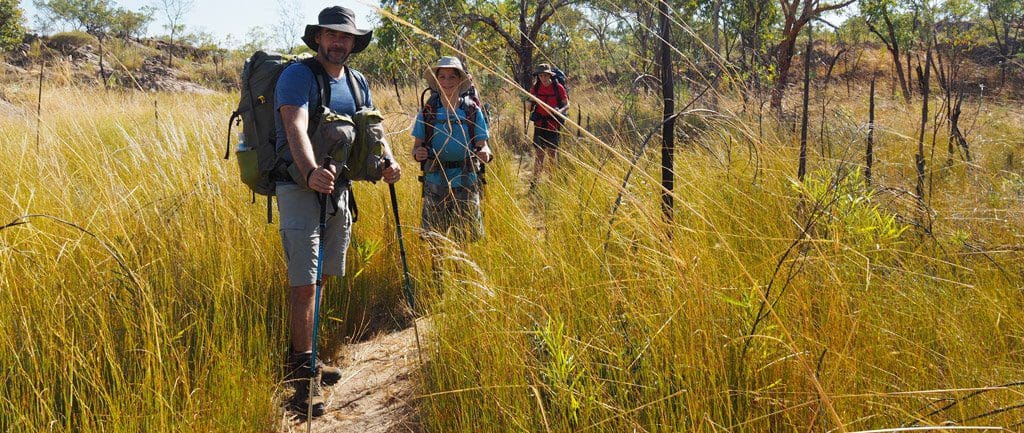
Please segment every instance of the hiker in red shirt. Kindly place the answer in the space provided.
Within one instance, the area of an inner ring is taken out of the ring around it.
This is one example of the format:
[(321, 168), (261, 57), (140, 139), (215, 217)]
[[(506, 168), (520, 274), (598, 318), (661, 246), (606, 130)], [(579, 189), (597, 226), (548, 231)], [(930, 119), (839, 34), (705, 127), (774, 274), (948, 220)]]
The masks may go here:
[(545, 155), (549, 161), (548, 165), (552, 165), (556, 160), (560, 139), (560, 130), (562, 126), (563, 119), (568, 110), (569, 104), (565, 87), (554, 79), (555, 75), (553, 68), (548, 64), (540, 64), (535, 69), (533, 74), (537, 79), (531, 89), (531, 94), (555, 110), (554, 114), (543, 105), (534, 102), (530, 118), (535, 124), (533, 143), (535, 150), (535, 156), (534, 175), (538, 176), (545, 171)]

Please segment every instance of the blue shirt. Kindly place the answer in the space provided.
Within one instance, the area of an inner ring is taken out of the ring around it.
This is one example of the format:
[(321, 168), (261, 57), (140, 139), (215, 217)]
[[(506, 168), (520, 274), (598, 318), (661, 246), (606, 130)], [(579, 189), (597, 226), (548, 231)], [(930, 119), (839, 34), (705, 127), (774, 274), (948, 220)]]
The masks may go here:
[[(319, 86), (312, 70), (304, 64), (298, 63), (292, 63), (282, 72), (276, 84), (275, 93), (275, 107), (276, 149), (288, 163), (293, 161), (280, 113), (280, 107), (284, 105), (296, 106), (309, 111), (311, 105), (317, 108), (320, 104), (320, 93)], [(339, 80), (326, 77), (330, 87), (330, 100), (329, 108), (336, 113), (353, 116), (357, 110), (354, 99), (347, 81), (347, 76), (344, 72)], [(364, 104), (372, 107), (372, 101), (366, 80), (357, 70), (352, 72), (363, 93), (365, 99)]]
[[(489, 138), (489, 129), (482, 111), (477, 108), (474, 122), (475, 126), (475, 135), (471, 141), (467, 139), (469, 128), (466, 112), (461, 106), (453, 112), (444, 107), (439, 106), (434, 123), (434, 131), (429, 145), (441, 161), (461, 161), (473, 155), (475, 143)], [(473, 185), (477, 181), (475, 173), (469, 172), (463, 173), (462, 168), (451, 168), (441, 171), (426, 173), (424, 177), (425, 181), (435, 184), (450, 183), (453, 187)], [(417, 116), (412, 133), (413, 137), (420, 139), (425, 139), (426, 129), (421, 111)]]

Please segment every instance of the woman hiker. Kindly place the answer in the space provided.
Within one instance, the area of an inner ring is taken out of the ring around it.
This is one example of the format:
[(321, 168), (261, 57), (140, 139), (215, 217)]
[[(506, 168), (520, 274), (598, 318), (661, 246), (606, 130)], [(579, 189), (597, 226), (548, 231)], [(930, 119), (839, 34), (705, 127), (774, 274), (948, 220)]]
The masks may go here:
[[(555, 72), (549, 64), (540, 64), (535, 69), (533, 74), (537, 78), (531, 89), (531, 94), (538, 99), (554, 109), (556, 114), (543, 105), (532, 101), (532, 112), (529, 119), (534, 122), (534, 130), (533, 145), (535, 149), (534, 180), (531, 185), (535, 185), (535, 181), (539, 178), (544, 171), (549, 171), (556, 161), (560, 138), (560, 130), (562, 126), (562, 119), (568, 111), (569, 103), (565, 87), (555, 80)], [(546, 164), (545, 159), (549, 160)]]
[[(438, 235), (457, 242), (474, 241), (482, 237), (484, 232), (480, 203), (483, 164), (489, 163), (494, 157), (488, 144), (489, 132), (484, 115), (474, 98), (467, 94), (472, 82), (459, 58), (447, 56), (441, 58), (426, 71), (425, 76), (431, 95), (418, 114), (413, 129), (414, 144), (412, 150), (412, 157), (423, 165), (423, 182), (422, 226), (429, 240)], [(436, 241), (430, 240), (437, 272)]]

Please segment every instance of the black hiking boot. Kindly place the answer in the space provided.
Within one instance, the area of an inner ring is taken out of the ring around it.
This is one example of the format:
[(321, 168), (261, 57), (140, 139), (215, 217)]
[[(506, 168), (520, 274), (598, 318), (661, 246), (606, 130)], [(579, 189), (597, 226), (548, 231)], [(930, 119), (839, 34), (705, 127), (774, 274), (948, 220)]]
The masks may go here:
[[(284, 381), (304, 380), (308, 381), (312, 374), (309, 364), (310, 353), (298, 353), (290, 350), (284, 365), (285, 370)], [(326, 386), (331, 386), (338, 382), (341, 377), (341, 369), (327, 365), (318, 358), (316, 361), (317, 372), (320, 376), (319, 383)]]
[(288, 403), (288, 408), (292, 411), (304, 417), (310, 417), (314, 418), (322, 416), (325, 412), (325, 401), (321, 387), (316, 381), (312, 381), (312, 389), (310, 389), (311, 381), (307, 378), (303, 380), (294, 380), (293, 385), (295, 390), (294, 394)]

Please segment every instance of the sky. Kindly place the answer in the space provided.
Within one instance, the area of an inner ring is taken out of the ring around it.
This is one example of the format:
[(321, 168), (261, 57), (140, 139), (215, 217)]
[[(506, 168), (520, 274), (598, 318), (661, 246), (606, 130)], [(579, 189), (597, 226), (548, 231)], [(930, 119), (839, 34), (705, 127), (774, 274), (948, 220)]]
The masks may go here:
[[(272, 33), (271, 26), (279, 21), (278, 6), (279, 2), (300, 6), (303, 24), (315, 23), (318, 12), (325, 7), (337, 4), (355, 10), (357, 27), (364, 28), (374, 27), (380, 20), (373, 8), (379, 3), (374, 0), (337, 0), (333, 2), (329, 0), (193, 0), (194, 7), (185, 17), (186, 33), (206, 32), (212, 35), (221, 43), (226, 43), (229, 34), (236, 43), (244, 41), (246, 35), (252, 27), (261, 26), (266, 28), (267, 33)], [(31, 0), (20, 0), (20, 5), (26, 12), (26, 20), (29, 27), (36, 28), (38, 11)], [(140, 10), (143, 6), (155, 4), (156, 0), (110, 0), (116, 6), (131, 10)], [(167, 33), (162, 26), (164, 22), (158, 13), (149, 27), (149, 35), (161, 35)], [(295, 46), (302, 43), (296, 37)], [(301, 35), (301, 27), (295, 33)]]

